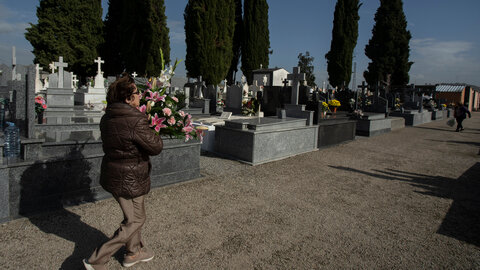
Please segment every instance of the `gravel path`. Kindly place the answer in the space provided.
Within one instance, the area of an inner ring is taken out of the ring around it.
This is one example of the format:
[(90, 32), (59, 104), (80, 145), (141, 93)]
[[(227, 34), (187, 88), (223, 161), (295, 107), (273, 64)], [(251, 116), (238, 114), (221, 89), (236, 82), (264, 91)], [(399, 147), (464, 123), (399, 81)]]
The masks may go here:
[[(253, 167), (233, 161), (210, 156), (201, 156), (202, 178), (185, 183), (155, 189), (148, 196), (146, 203), (148, 219), (143, 232), (143, 237), (156, 256), (152, 262), (136, 265), (132, 269), (419, 269), (480, 269), (480, 111), (464, 122), (465, 131), (456, 133), (441, 120), (415, 127), (409, 127), (372, 138), (359, 138), (351, 142), (290, 158)], [(81, 259), (88, 256), (97, 244), (114, 232), (122, 218), (121, 212), (113, 198), (0, 224), (0, 269), (82, 269)], [(109, 269), (122, 269), (120, 251), (108, 264)]]

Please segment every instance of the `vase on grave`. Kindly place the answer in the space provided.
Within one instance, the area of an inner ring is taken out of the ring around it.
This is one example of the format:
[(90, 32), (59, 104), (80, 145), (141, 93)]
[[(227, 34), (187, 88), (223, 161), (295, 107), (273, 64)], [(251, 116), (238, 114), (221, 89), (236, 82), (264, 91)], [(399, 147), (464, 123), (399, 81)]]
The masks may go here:
[(37, 120), (37, 124), (43, 124), (44, 114), (43, 110), (42, 112), (38, 112), (36, 115)]

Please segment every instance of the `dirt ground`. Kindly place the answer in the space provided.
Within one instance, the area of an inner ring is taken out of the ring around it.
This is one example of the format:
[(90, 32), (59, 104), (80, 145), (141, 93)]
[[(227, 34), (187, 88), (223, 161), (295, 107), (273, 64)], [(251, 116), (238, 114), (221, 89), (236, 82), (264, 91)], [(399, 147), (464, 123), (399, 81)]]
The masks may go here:
[[(464, 122), (465, 130), (457, 133), (442, 120), (415, 127), (409, 127), (371, 138), (359, 137), (354, 141), (290, 158), (253, 167), (238, 162), (205, 155), (201, 157), (202, 178), (153, 190), (146, 201), (148, 219), (143, 231), (143, 238), (156, 255), (153, 261), (136, 265), (130, 269), (418, 269), (480, 269), (480, 111)], [(122, 219), (121, 210), (112, 198), (13, 221), (0, 225), (0, 269), (82, 269), (81, 259), (89, 256), (95, 247), (113, 233)], [(121, 250), (108, 264), (109, 269), (121, 269)]]

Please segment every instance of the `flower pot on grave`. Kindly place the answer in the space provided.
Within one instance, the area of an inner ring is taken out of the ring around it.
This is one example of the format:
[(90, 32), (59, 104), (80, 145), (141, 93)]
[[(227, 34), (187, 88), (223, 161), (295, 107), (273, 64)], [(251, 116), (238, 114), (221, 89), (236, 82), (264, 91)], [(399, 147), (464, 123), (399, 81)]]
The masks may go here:
[(44, 112), (41, 112), (37, 113), (37, 124), (43, 124), (43, 118)]

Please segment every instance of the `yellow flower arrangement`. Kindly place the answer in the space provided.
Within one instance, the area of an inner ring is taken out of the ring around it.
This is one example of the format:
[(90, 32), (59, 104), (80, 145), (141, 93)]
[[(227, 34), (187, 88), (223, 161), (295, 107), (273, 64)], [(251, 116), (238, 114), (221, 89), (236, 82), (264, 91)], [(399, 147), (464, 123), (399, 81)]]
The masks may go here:
[(337, 107), (341, 106), (340, 102), (338, 100), (334, 99), (332, 101), (331, 99), (328, 103), (328, 105), (333, 107)]
[(329, 110), (329, 106), (326, 102), (322, 102), (322, 108), (321, 108), (324, 112)]

